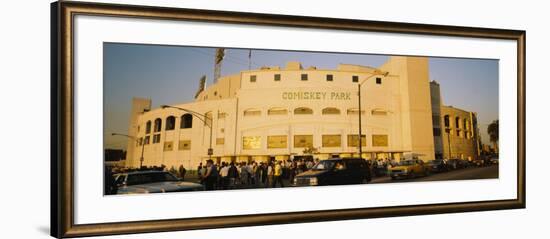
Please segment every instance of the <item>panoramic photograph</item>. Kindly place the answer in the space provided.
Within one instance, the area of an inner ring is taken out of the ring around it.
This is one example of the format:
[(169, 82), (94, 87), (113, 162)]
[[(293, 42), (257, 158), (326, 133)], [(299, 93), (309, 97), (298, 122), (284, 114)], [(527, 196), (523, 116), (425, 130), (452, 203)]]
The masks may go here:
[(302, 51), (115, 43), (104, 42), (103, 47), (103, 99), (104, 195), (111, 195), (226, 190), (262, 189), (345, 185), (495, 179), (499, 179), (499, 74), (499, 60), (483, 59)]

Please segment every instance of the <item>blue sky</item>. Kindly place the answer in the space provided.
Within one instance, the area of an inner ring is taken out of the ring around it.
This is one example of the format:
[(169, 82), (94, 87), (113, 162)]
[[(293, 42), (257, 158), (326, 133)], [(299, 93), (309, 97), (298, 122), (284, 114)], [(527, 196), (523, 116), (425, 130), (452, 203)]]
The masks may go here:
[[(207, 75), (209, 85), (213, 77), (215, 48), (131, 44), (117, 43), (104, 43), (104, 131), (106, 147), (125, 148), (126, 139), (111, 136), (111, 132), (127, 133), (132, 97), (152, 98), (154, 108), (164, 104), (174, 104), (192, 101), (201, 75)], [(484, 142), (488, 143), (486, 128), (491, 121), (498, 118), (498, 60), (478, 59), (446, 58), (431, 57), (429, 61), (430, 79), (440, 83), (442, 96), (444, 104), (453, 106), (478, 113), (479, 128)], [(256, 68), (263, 66), (283, 66), (289, 61), (300, 61), (304, 67), (313, 66), (326, 69), (334, 69), (340, 63), (355, 64), (378, 67), (386, 61), (389, 56), (383, 55), (352, 54), (259, 50), (252, 50), (251, 67)], [(222, 68), (222, 75), (237, 73), (249, 68), (248, 49), (227, 49)]]

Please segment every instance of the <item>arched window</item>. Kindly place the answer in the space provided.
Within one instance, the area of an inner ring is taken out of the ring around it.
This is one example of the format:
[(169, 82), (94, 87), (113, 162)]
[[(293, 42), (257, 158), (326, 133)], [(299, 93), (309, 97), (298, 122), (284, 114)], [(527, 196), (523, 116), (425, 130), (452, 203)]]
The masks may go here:
[(451, 127), (450, 126), (450, 117), (449, 115), (445, 115), (444, 118), (444, 126), (447, 128)]
[(180, 128), (192, 128), (193, 116), (190, 114), (188, 113), (181, 116)]
[(268, 111), (268, 115), (286, 115), (288, 114), (288, 110), (285, 108), (277, 107), (273, 107), (275, 108), (270, 108)]
[(258, 109), (248, 109), (246, 110), (245, 110), (243, 114), (245, 115), (243, 116), (259, 116), (261, 115), (261, 111)]
[(342, 112), (337, 108), (332, 107), (329, 107), (322, 109), (322, 114), (325, 115), (338, 115)]
[(151, 121), (147, 121), (146, 126), (146, 134), (149, 134), (151, 131)]
[(299, 107), (294, 110), (294, 114), (297, 115), (302, 115), (313, 114), (313, 110), (309, 108), (305, 107)]
[(165, 129), (166, 131), (170, 130), (174, 130), (175, 126), (175, 118), (174, 116), (170, 116), (166, 118), (166, 125)]
[(156, 118), (158, 119), (155, 119), (154, 124), (154, 132), (160, 132), (161, 130), (162, 124), (162, 120), (160, 118)]

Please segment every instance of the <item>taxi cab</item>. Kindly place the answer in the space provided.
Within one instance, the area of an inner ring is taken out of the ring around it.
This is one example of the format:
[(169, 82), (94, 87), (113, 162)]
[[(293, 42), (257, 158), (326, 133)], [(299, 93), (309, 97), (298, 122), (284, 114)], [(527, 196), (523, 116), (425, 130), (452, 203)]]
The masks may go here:
[(416, 159), (410, 159), (408, 160), (402, 160), (396, 165), (389, 168), (388, 172), (392, 180), (403, 178), (412, 178), (416, 177), (420, 175), (426, 176), (430, 173), (425, 164), (422, 160)]

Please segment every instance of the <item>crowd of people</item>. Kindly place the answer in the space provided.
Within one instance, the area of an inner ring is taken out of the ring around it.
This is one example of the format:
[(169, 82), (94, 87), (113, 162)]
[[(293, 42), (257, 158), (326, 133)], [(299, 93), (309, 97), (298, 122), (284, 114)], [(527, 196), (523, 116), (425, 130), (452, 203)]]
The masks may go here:
[(283, 161), (271, 160), (267, 162), (222, 162), (219, 164), (214, 163), (213, 160), (207, 160), (205, 165), (201, 164), (197, 167), (197, 172), (200, 182), (204, 185), (206, 190), (210, 190), (263, 187), (284, 187), (293, 181), (294, 177), (299, 174), (312, 168), (319, 160), (308, 159), (306, 160), (298, 159), (296, 160), (289, 160)]
[[(253, 161), (247, 162), (222, 162), (218, 164), (211, 160), (207, 160), (205, 164), (200, 163), (196, 170), (191, 170), (191, 179), (196, 175), (199, 182), (204, 185), (206, 190), (220, 190), (250, 188), (272, 188), (289, 186), (297, 174), (310, 170), (320, 159), (306, 158), (305, 159), (283, 160), (271, 160), (267, 162), (257, 162)], [(109, 168), (106, 172), (106, 180), (111, 181), (113, 174), (125, 171), (148, 170), (153, 170), (168, 171), (177, 176), (182, 180), (186, 180), (187, 169), (182, 165), (177, 168), (172, 167), (168, 169), (163, 165), (159, 166), (143, 167), (139, 169), (121, 169)], [(384, 175), (388, 168), (398, 163), (394, 160), (382, 159), (376, 160), (369, 160), (369, 165), (376, 176)], [(112, 188), (106, 187), (106, 194), (109, 194)], [(111, 184), (106, 182), (106, 186)]]

